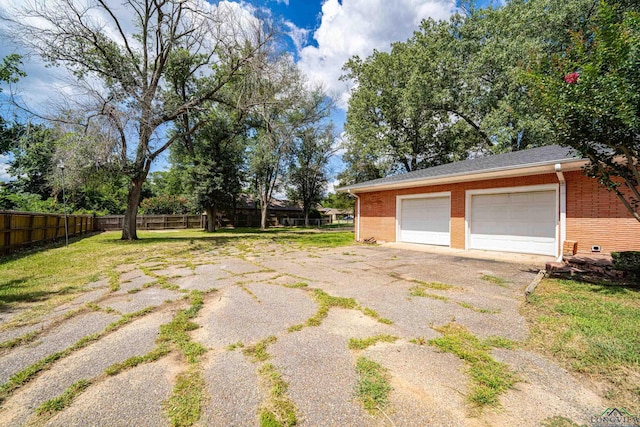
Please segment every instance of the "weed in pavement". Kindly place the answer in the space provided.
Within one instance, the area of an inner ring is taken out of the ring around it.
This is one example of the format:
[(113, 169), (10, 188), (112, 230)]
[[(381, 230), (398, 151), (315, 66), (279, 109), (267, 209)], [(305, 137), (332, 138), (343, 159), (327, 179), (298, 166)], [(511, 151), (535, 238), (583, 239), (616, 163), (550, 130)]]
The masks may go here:
[(371, 413), (375, 413), (377, 409), (382, 412), (389, 403), (389, 395), (392, 389), (389, 383), (389, 376), (387, 370), (378, 363), (364, 357), (359, 357), (356, 362), (356, 371), (358, 374), (358, 380), (356, 388), (356, 396), (362, 403), (364, 408)]

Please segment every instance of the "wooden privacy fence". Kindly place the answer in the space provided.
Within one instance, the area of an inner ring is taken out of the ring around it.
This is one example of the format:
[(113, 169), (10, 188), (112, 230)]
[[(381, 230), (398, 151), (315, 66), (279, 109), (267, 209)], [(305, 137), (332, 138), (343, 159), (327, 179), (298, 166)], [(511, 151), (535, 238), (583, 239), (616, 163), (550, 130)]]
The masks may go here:
[[(0, 211), (0, 252), (5, 255), (19, 248), (26, 247), (39, 243), (65, 238), (65, 228), (64, 215), (56, 214), (24, 212), (8, 211)], [(73, 236), (89, 233), (95, 231), (95, 217), (91, 215), (67, 215), (68, 235)]]
[[(138, 215), (136, 221), (137, 225), (137, 229), (146, 230), (181, 229), (192, 228), (204, 228), (206, 217), (199, 215)], [(119, 230), (123, 228), (124, 219), (124, 215), (109, 215), (107, 216), (96, 217), (96, 230), (104, 231), (115, 230)]]

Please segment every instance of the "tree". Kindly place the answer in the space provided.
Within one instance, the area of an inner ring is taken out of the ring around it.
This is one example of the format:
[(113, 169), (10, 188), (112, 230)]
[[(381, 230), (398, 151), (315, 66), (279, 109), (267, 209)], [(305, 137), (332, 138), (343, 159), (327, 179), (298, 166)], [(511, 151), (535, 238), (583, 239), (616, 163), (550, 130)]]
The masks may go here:
[(219, 106), (211, 108), (198, 118), (205, 124), (194, 134), (191, 148), (186, 144), (175, 145), (172, 149), (173, 166), (185, 169), (185, 186), (189, 191), (198, 207), (207, 213), (207, 231), (214, 232), (216, 225), (218, 212), (222, 210), (230, 211), (234, 209), (236, 201), (241, 193), (245, 170), (244, 159), (246, 144), (246, 126), (241, 112), (237, 110)]
[(247, 109), (251, 126), (248, 149), (248, 173), (250, 182), (258, 196), (261, 212), (261, 229), (267, 229), (268, 207), (276, 190), (283, 184), (282, 180), (286, 172), (287, 161), (292, 151), (295, 133), (300, 129), (325, 117), (327, 113), (324, 93), (320, 90), (310, 91), (306, 89), (304, 80), (298, 68), (288, 55), (269, 54), (270, 60), (263, 63), (262, 68), (254, 70), (247, 86), (242, 91), (253, 94), (251, 106)]
[(527, 76), (531, 84), (531, 92), (540, 107), (553, 124), (559, 142), (575, 149), (591, 161), (585, 169), (586, 174), (598, 180), (601, 185), (614, 192), (630, 213), (640, 222), (640, 14), (636, 11), (625, 11), (601, 1), (593, 27), (589, 30), (572, 32), (572, 42), (565, 51), (542, 58), (537, 69), (529, 72)]
[(409, 40), (392, 44), (390, 53), (376, 52), (364, 60), (354, 56), (345, 66), (345, 78), (353, 80), (355, 85), (349, 105), (345, 127), (347, 135), (345, 160), (349, 167), (343, 181), (350, 183), (423, 168), (478, 155), (517, 150), (550, 143), (553, 137), (550, 123), (531, 101), (526, 84), (520, 77), (520, 68), (527, 65), (535, 52), (557, 52), (569, 43), (566, 28), (581, 28), (588, 25), (591, 19), (593, 0), (578, 0), (567, 2), (552, 0), (512, 0), (501, 8), (467, 8), (466, 15), (454, 14), (449, 21), (425, 20)]
[(333, 126), (309, 126), (298, 131), (295, 139), (291, 164), (289, 170), (289, 186), (288, 196), (292, 201), (302, 202), (305, 226), (309, 226), (309, 214), (312, 208), (321, 201), (325, 193), (327, 181), (326, 168), (330, 158), (334, 152), (333, 148), (334, 136)]
[[(34, 2), (13, 13), (12, 30), (16, 37), (52, 64), (64, 66), (73, 73), (86, 96), (79, 96), (79, 103), (88, 121), (98, 117), (106, 119), (104, 124), (118, 133), (118, 152), (122, 170), (130, 178), (122, 239), (137, 239), (136, 218), (143, 185), (153, 162), (173, 143), (196, 130), (199, 124), (189, 122), (187, 128), (168, 137), (164, 135), (165, 130), (178, 120), (182, 120), (205, 103), (216, 99), (219, 93), (239, 72), (270, 37), (263, 32), (263, 25), (257, 19), (244, 15), (235, 3), (222, 2), (214, 5), (205, 2), (183, 1), (126, 0), (114, 8), (104, 0), (87, 3), (70, 0), (60, 0), (53, 9), (44, 2)], [(171, 79), (175, 79), (178, 72), (183, 73), (182, 80), (196, 81), (181, 98), (171, 90)]]

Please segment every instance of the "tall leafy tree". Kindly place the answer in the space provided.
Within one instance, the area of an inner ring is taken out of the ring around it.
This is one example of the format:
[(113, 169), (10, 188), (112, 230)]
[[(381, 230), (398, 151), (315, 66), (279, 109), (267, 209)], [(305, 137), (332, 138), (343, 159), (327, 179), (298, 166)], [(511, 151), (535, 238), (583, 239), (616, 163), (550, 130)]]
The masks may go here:
[(249, 138), (247, 162), (248, 170), (248, 179), (258, 197), (261, 211), (261, 229), (267, 228), (268, 209), (275, 191), (282, 188), (287, 168), (287, 161), (292, 153), (294, 136), (298, 130), (323, 119), (327, 113), (324, 93), (319, 90), (310, 91), (305, 86), (304, 78), (290, 56), (270, 53), (269, 58), (260, 69), (254, 69), (246, 87), (241, 90), (252, 94), (251, 105), (247, 110), (252, 124)]
[(327, 166), (330, 158), (334, 152), (333, 148), (334, 136), (333, 126), (312, 125), (298, 131), (294, 143), (291, 164), (289, 170), (289, 181), (288, 198), (302, 203), (305, 226), (309, 226), (309, 213), (323, 198), (326, 190), (327, 180)]
[(543, 57), (536, 70), (530, 71), (527, 76), (531, 84), (531, 92), (543, 112), (553, 124), (559, 142), (574, 148), (591, 161), (584, 172), (596, 179), (604, 187), (614, 192), (630, 213), (640, 222), (640, 13), (601, 1), (594, 24), (591, 29), (571, 32), (571, 44), (562, 52)]
[[(235, 3), (222, 2), (214, 4), (186, 0), (180, 1), (126, 0), (116, 6), (104, 0), (81, 2), (73, 0), (61, 0), (52, 7), (44, 2), (33, 2), (13, 12), (12, 34), (52, 64), (63, 65), (73, 73), (86, 96), (80, 97), (86, 120), (101, 116), (118, 135), (117, 148), (122, 169), (129, 178), (127, 203), (122, 239), (136, 239), (136, 217), (144, 183), (154, 161), (177, 140), (195, 131), (197, 124), (189, 122), (183, 132), (165, 136), (166, 128), (209, 101), (216, 100), (219, 93), (239, 72), (269, 38), (259, 20), (245, 15)], [(183, 81), (198, 75), (197, 84), (188, 87), (188, 97), (177, 96), (170, 90), (171, 80), (176, 78), (176, 69), (185, 74)]]
[(173, 166), (185, 168), (184, 186), (189, 192), (198, 208), (207, 213), (207, 231), (215, 231), (218, 213), (223, 210), (229, 212), (233, 210), (241, 192), (245, 177), (246, 125), (240, 111), (219, 106), (201, 114), (198, 118), (203, 124), (193, 136), (192, 141), (172, 147), (172, 156)]

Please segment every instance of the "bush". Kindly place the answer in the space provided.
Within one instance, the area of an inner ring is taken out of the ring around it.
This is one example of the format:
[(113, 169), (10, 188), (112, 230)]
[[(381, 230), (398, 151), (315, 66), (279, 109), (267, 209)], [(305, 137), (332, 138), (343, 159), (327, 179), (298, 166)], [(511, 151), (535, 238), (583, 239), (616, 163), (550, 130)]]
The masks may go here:
[(140, 205), (142, 215), (162, 215), (181, 214), (185, 214), (189, 212), (188, 201), (184, 198), (176, 196), (161, 196), (157, 197), (145, 198)]
[(614, 268), (621, 271), (625, 271), (631, 273), (632, 275), (640, 277), (640, 251), (624, 251), (622, 252), (614, 252), (610, 255), (612, 255)]

